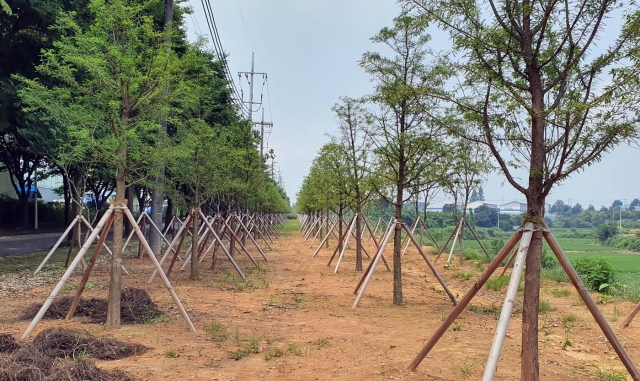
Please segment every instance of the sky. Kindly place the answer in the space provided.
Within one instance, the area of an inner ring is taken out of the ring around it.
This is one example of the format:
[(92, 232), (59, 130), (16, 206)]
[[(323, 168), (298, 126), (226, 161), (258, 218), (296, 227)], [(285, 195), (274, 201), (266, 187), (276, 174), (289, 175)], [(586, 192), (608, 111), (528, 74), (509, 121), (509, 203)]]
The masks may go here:
[[(274, 169), (281, 172), (287, 194), (293, 202), (317, 152), (329, 139), (328, 134), (337, 134), (337, 124), (331, 108), (343, 96), (358, 97), (371, 93), (373, 86), (368, 77), (357, 64), (363, 53), (370, 51), (380, 51), (382, 47), (371, 42), (370, 38), (385, 26), (391, 26), (393, 18), (399, 13), (399, 7), (394, 0), (226, 0), (210, 2), (223, 48), (229, 55), (227, 63), (237, 85), (248, 102), (249, 88), (246, 79), (239, 80), (238, 72), (250, 72), (252, 52), (255, 56), (255, 72), (266, 72), (268, 77), (266, 86), (258, 76), (254, 81), (254, 100), (263, 100), (265, 120), (273, 123), (273, 129), (266, 139), (268, 148), (275, 151)], [(640, 198), (640, 176), (636, 176), (634, 163), (640, 159), (640, 150), (627, 146), (620, 146), (598, 163), (586, 168), (554, 188), (547, 198), (547, 203), (553, 204), (557, 199), (572, 205), (579, 203), (585, 207), (591, 203), (598, 209), (601, 205), (609, 206), (617, 199), (630, 203), (634, 198)], [(526, 202), (525, 198), (508, 183), (499, 172), (489, 174), (483, 188), (486, 201), (498, 204), (516, 200)], [(201, 2), (196, 0), (189, 0), (182, 4), (192, 7), (194, 14), (185, 18), (190, 40), (195, 40), (199, 34), (210, 37)], [(447, 40), (447, 36), (433, 30), (431, 47), (436, 48)], [(450, 200), (448, 196), (441, 193), (434, 201)], [(261, 119), (262, 109), (253, 114), (253, 121)]]

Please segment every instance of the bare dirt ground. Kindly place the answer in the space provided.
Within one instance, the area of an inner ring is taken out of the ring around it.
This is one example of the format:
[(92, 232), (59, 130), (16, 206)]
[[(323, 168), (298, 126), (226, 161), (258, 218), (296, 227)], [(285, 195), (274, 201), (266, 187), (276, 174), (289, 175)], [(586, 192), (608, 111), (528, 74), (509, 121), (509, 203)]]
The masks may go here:
[[(355, 269), (354, 250), (348, 250), (337, 274), (326, 265), (332, 250), (323, 249), (315, 259), (311, 257), (317, 241), (311, 250), (298, 231), (278, 238), (271, 251), (266, 251), (269, 261), (260, 260), (261, 268), (252, 270), (248, 259), (237, 253), (240, 266), (249, 273), (250, 283), (238, 282), (227, 259), (221, 259), (215, 272), (209, 271), (210, 261), (204, 260), (201, 280), (189, 282), (187, 271), (174, 271), (170, 279), (197, 329), (193, 334), (179, 314), (160, 278), (146, 283), (154, 268), (148, 259), (127, 258), (124, 264), (132, 275), (123, 277), (124, 287), (145, 288), (159, 307), (169, 317), (150, 324), (125, 325), (118, 331), (106, 331), (102, 325), (89, 323), (81, 317), (70, 320), (42, 320), (30, 338), (45, 328), (56, 326), (81, 329), (95, 336), (111, 336), (122, 341), (140, 343), (152, 349), (140, 356), (114, 361), (98, 361), (98, 366), (107, 369), (120, 368), (140, 380), (391, 380), (443, 380), (480, 379), (492, 341), (505, 290), (494, 291), (483, 288), (414, 373), (406, 369), (409, 363), (454, 306), (415, 249), (410, 249), (403, 258), (404, 306), (392, 305), (392, 273), (379, 266), (359, 307), (353, 309), (354, 289), (361, 275)], [(609, 379), (625, 369), (571, 285), (544, 282), (540, 298), (548, 304), (540, 317), (541, 380)], [(20, 337), (30, 323), (17, 317), (33, 302), (43, 303), (54, 284), (36, 285), (0, 296), (0, 332)], [(640, 361), (640, 320), (625, 329), (616, 328), (633, 307), (632, 302), (602, 299), (599, 305), (633, 360)], [(503, 349), (496, 380), (519, 380), (520, 361), (521, 297), (520, 293)], [(447, 268), (442, 257), (436, 265), (456, 297), (461, 298), (482, 271), (482, 266), (470, 261)], [(108, 265), (103, 261), (94, 271), (84, 297), (107, 297)], [(71, 296), (82, 275), (77, 270), (62, 291)]]

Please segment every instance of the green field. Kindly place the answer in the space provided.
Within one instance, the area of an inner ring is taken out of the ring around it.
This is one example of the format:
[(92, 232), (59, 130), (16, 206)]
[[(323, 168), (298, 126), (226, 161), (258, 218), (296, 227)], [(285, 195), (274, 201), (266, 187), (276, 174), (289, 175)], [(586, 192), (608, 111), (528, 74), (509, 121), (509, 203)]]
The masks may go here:
[[(552, 229), (557, 240), (571, 261), (586, 256), (599, 256), (607, 258), (614, 268), (618, 276), (620, 281), (636, 281), (640, 282), (640, 253), (632, 253), (612, 247), (602, 245), (596, 240), (592, 238), (566, 238), (562, 236), (574, 233), (569, 229)], [(464, 243), (465, 252), (470, 251), (477, 251), (479, 255), (484, 256), (477, 241), (473, 240), (465, 240)], [(482, 240), (484, 247), (490, 250), (492, 240)], [(588, 233), (591, 229), (578, 229), (578, 233)], [(506, 233), (502, 239), (505, 243), (511, 234)], [(545, 244), (547, 251), (551, 253), (549, 246)]]

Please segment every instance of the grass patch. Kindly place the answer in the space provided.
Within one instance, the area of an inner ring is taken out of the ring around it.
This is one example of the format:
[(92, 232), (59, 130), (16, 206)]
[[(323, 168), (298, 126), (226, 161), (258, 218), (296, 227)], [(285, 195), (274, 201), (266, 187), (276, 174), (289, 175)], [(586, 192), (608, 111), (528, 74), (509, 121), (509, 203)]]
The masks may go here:
[(222, 326), (222, 324), (214, 319), (208, 327), (207, 325), (204, 329), (207, 334), (212, 337), (212, 339), (218, 343), (226, 342), (230, 336), (230, 334), (228, 330)]
[(470, 280), (472, 276), (472, 274), (468, 273), (455, 273), (454, 276), (454, 278), (457, 278), (463, 280)]
[(540, 300), (539, 303), (539, 312), (542, 313), (546, 313), (555, 310), (555, 308), (551, 306), (551, 305), (548, 301)]
[(510, 278), (507, 276), (502, 276), (495, 278), (491, 278), (486, 281), (485, 285), (487, 289), (497, 291), (508, 285)]
[(563, 315), (562, 320), (563, 324), (568, 324), (576, 322), (578, 320), (578, 316), (574, 314)]
[(295, 220), (286, 220), (284, 225), (283, 226), (281, 232), (282, 230), (283, 235), (290, 235), (294, 233), (295, 232), (299, 232), (301, 225), (297, 219), (293, 219)]
[(554, 288), (552, 291), (552, 294), (557, 297), (566, 297), (570, 295), (570, 291), (565, 289), (558, 289)]

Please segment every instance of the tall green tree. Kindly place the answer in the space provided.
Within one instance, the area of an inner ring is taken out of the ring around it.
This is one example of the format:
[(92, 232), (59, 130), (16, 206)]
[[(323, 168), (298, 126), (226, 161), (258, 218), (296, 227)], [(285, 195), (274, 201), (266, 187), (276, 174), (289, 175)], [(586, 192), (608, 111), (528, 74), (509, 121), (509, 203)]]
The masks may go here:
[(0, 171), (7, 171), (11, 182), (19, 200), (19, 208), (18, 223), (21, 228), (28, 228), (27, 209), (28, 201), (32, 194), (30, 190), (34, 184), (36, 167), (44, 170), (44, 166), (52, 163), (51, 155), (57, 145), (64, 140), (64, 127), (42, 117), (41, 112), (24, 112), (22, 102), (18, 95), (18, 83), (10, 77), (16, 74), (30, 79), (39, 76), (35, 69), (40, 62), (40, 49), (51, 47), (58, 36), (58, 31), (50, 28), (55, 22), (60, 11), (79, 10), (78, 17), (83, 20), (87, 14), (83, 10), (86, 6), (86, 1), (53, 0), (31, 1), (8, 0), (0, 2), (0, 27)]
[[(421, 183), (421, 173), (440, 157), (440, 127), (430, 118), (430, 112), (435, 112), (436, 104), (433, 99), (425, 95), (427, 88), (439, 81), (438, 74), (425, 65), (425, 58), (428, 52), (427, 44), (431, 38), (425, 33), (428, 26), (427, 19), (421, 16), (414, 17), (405, 12), (395, 18), (392, 27), (382, 29), (371, 41), (383, 45), (393, 53), (390, 58), (375, 52), (366, 52), (359, 63), (371, 77), (375, 85), (375, 91), (370, 97), (372, 108), (369, 134), (373, 143), (373, 151), (377, 161), (374, 174), (380, 181), (373, 184), (378, 192), (384, 199), (395, 207), (395, 219), (402, 222), (402, 209), (405, 202), (411, 199), (415, 192), (420, 190), (413, 185)], [(401, 258), (402, 228), (397, 224), (394, 236), (394, 291), (393, 304), (403, 304)]]
[[(608, 46), (596, 46), (603, 36), (613, 32), (604, 30), (606, 22), (623, 3), (611, 0), (522, 1), (510, 0), (468, 1), (405, 0), (417, 13), (430, 18), (452, 38), (453, 51), (442, 60), (442, 70), (450, 70), (455, 77), (441, 96), (456, 105), (455, 112), (476, 123), (477, 129), (457, 132), (467, 138), (485, 144), (491, 151), (507, 181), (527, 198), (527, 220), (539, 225), (543, 220), (545, 198), (554, 186), (585, 166), (600, 160), (617, 145), (636, 134), (637, 86), (628, 86), (637, 82), (637, 76), (619, 69), (626, 66), (625, 55), (632, 42), (627, 31)], [(539, 380), (538, 335), (538, 316), (542, 239), (542, 232), (535, 231), (526, 260), (525, 290), (522, 323), (522, 350), (521, 379), (526, 380)], [(523, 177), (517, 173), (522, 167), (528, 169)]]
[[(54, 79), (54, 85), (48, 86), (41, 81), (22, 78), (24, 88), (19, 92), (29, 109), (46, 112), (56, 122), (69, 126), (69, 136), (72, 143), (68, 157), (72, 157), (77, 150), (96, 152), (102, 161), (115, 169), (116, 191), (116, 205), (125, 206), (125, 194), (128, 176), (132, 174), (146, 175), (156, 164), (161, 151), (154, 140), (159, 131), (157, 121), (167, 102), (167, 97), (163, 92), (164, 83), (175, 73), (175, 54), (167, 54), (166, 32), (155, 28), (153, 16), (148, 15), (148, 8), (155, 6), (160, 0), (131, 1), (115, 0), (107, 3), (102, 0), (92, 0), (88, 8), (95, 20), (86, 31), (79, 26), (73, 13), (60, 14), (54, 27), (61, 35), (52, 48), (42, 51), (42, 62), (37, 68), (39, 74)], [(123, 216), (119, 209), (115, 215), (108, 313), (106, 327), (112, 329), (120, 327), (120, 306)]]

